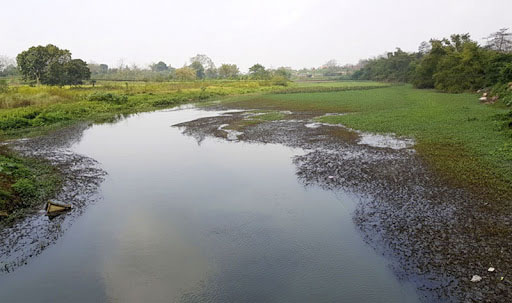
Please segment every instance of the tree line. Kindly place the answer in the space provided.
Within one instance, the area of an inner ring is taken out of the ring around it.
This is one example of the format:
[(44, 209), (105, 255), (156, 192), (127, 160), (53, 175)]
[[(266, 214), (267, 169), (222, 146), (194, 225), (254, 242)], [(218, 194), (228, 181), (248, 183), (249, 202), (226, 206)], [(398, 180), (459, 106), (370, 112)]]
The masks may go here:
[(509, 84), (512, 80), (512, 33), (504, 28), (486, 37), (487, 43), (483, 46), (472, 40), (469, 34), (455, 34), (443, 39), (432, 39), (428, 42), (422, 42), (417, 52), (406, 52), (398, 48), (393, 52), (389, 52), (384, 56), (363, 61), (362, 68), (353, 73), (352, 79), (411, 83), (417, 88), (434, 88), (446, 92), (453, 92), (476, 91), (481, 89), (490, 88), (492, 93), (503, 96), (510, 94)]

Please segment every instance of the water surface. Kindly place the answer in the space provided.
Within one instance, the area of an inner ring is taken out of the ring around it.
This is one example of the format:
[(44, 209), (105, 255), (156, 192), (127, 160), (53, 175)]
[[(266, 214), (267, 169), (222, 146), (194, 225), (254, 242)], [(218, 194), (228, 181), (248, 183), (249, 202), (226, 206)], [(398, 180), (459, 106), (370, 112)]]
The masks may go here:
[(349, 194), (302, 186), (297, 180), (292, 157), (304, 152), (280, 145), (233, 142), (212, 138), (198, 142), (171, 125), (220, 113), (184, 109), (139, 114), (113, 124), (96, 125), (86, 130), (80, 141), (73, 146), (73, 151), (97, 159), (109, 174), (101, 187), (102, 200), (91, 206), (55, 244), (14, 272), (0, 276), (0, 302), (416, 302), (417, 298), (412, 286), (398, 281), (389, 268), (389, 263), (364, 243), (351, 218), (357, 199)]

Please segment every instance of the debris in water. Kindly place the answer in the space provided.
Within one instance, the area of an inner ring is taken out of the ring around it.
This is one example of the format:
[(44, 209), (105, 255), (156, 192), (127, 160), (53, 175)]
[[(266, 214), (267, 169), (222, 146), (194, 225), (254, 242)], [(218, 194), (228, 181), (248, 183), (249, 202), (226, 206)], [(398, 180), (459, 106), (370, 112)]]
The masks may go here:
[(335, 177), (333, 176), (328, 176), (329, 179), (333, 179)]
[(494, 272), (495, 270), (495, 268), (493, 267), (489, 267), (488, 270), (488, 272)]
[(471, 278), (471, 282), (478, 282), (482, 280), (482, 277), (481, 277), (477, 275), (473, 275), (472, 280)]
[(62, 203), (49, 201), (47, 204), (46, 209), (47, 214), (53, 216), (60, 214), (63, 212), (71, 210), (71, 205)]

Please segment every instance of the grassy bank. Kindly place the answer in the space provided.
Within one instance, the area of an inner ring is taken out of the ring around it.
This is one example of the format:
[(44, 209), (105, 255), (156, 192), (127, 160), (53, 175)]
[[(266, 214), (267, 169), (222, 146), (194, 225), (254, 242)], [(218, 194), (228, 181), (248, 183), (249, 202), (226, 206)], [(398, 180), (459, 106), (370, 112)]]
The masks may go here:
[(388, 88), (316, 93), (286, 94), (272, 94), (260, 96), (250, 96), (226, 100), (231, 106), (256, 109), (304, 111), (317, 112), (319, 116), (325, 113), (350, 113), (342, 116), (329, 116), (317, 118), (323, 122), (340, 123), (358, 130), (380, 133), (394, 133), (400, 136), (412, 137), (417, 141), (416, 148), (419, 154), (448, 181), (457, 186), (464, 186), (484, 195), (491, 195), (498, 199), (509, 199), (506, 195), (512, 193), (512, 131), (508, 125), (509, 121), (506, 115), (510, 110), (501, 105), (480, 105), (475, 94), (449, 94), (426, 90), (413, 89), (409, 86), (393, 86)]
[(42, 204), (55, 195), (60, 188), (61, 184), (61, 180), (59, 172), (48, 163), (40, 159), (26, 158), (20, 157), (11, 151), (5, 146), (0, 146), (0, 217), (5, 221), (9, 222), (19, 217), (23, 216), (25, 209)]

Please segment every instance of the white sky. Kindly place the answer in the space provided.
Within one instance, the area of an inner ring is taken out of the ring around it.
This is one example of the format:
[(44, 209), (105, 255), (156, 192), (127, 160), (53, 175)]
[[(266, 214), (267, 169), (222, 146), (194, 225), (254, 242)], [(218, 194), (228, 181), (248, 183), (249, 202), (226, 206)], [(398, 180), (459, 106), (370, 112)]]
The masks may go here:
[(256, 62), (268, 67), (289, 66), (296, 68), (318, 66), (333, 58), (342, 64), (356, 62), (360, 59), (379, 55), (398, 46), (407, 51), (417, 50), (419, 43), (428, 39), (446, 37), (453, 33), (470, 33), (473, 39), (479, 40), (502, 27), (512, 27), (512, 0), (407, 0), (314, 1), (310, 0), (191, 0), (187, 1), (157, 0), (91, 0), (87, 1), (63, 0), (1, 0), (0, 35), (0, 54), (12, 57), (31, 46), (51, 43), (70, 50), (75, 58), (80, 58), (89, 62), (104, 63), (115, 66), (122, 60), (127, 64), (144, 65), (161, 60), (179, 68), (191, 57), (198, 53), (209, 55), (217, 65), (224, 63), (236, 63), (244, 70)]

